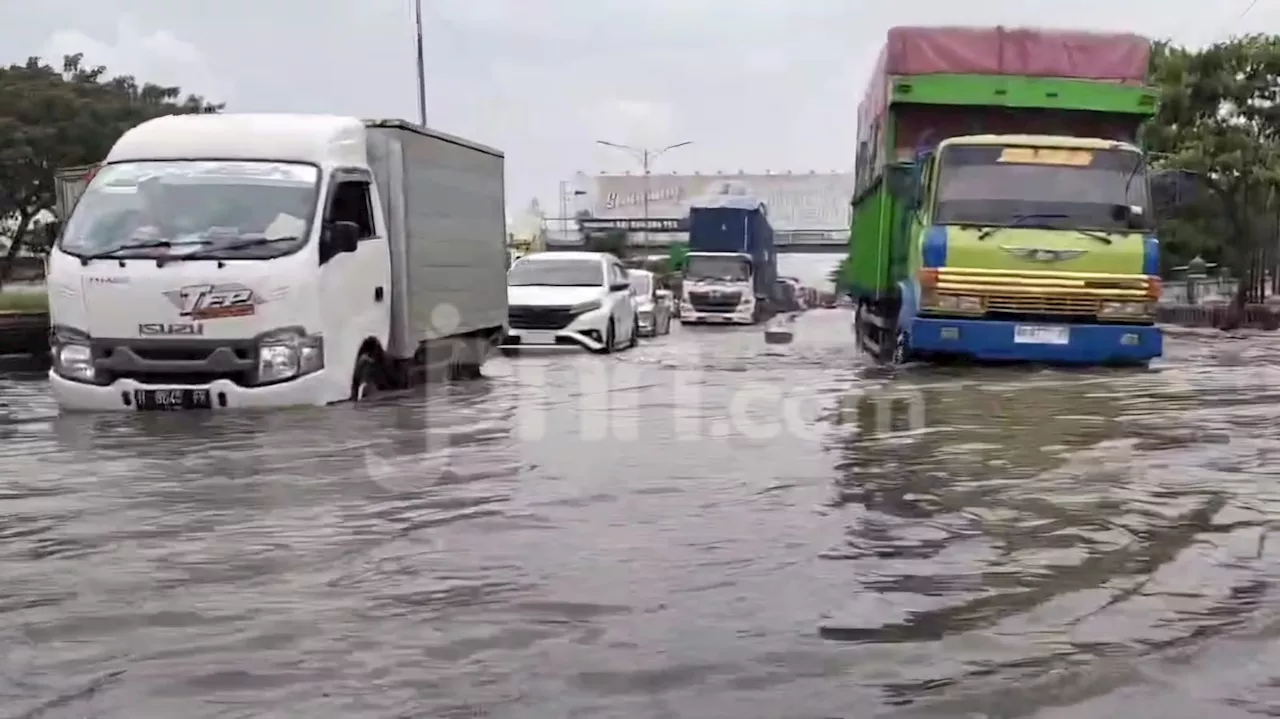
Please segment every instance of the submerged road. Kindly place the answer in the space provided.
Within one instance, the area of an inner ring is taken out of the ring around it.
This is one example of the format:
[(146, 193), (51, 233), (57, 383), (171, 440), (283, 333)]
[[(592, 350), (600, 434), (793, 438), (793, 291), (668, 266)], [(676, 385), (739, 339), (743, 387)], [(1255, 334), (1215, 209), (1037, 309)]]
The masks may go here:
[(483, 382), (361, 406), (259, 414), (56, 417), (39, 376), (0, 378), (0, 718), (201, 719), (217, 717), (599, 719), (863, 719), (867, 717), (1246, 717), (1280, 712), (1280, 544), (1268, 535), (1280, 505), (1279, 339), (1189, 332), (1169, 338), (1169, 357), (1152, 371), (864, 368), (853, 355), (847, 312), (815, 311), (800, 318), (794, 345), (767, 346), (760, 330), (689, 328), (611, 358), (573, 354), (496, 360)]

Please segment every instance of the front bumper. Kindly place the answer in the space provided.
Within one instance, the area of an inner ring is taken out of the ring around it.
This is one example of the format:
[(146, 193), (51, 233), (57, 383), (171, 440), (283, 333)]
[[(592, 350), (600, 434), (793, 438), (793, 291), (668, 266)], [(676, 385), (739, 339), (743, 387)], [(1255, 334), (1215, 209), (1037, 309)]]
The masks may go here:
[[(1053, 325), (1045, 323), (931, 318), (916, 318), (909, 325), (909, 347), (914, 353), (968, 357), (986, 361), (1038, 362), (1089, 365), (1144, 363), (1163, 354), (1163, 335), (1159, 328), (1151, 326), (1087, 324)], [(1067, 336), (1065, 343), (1017, 341), (1018, 326), (1066, 328)]]
[[(609, 320), (612, 314), (608, 306), (576, 316), (570, 324), (562, 329), (544, 330), (510, 328), (502, 341), (503, 346), (525, 348), (567, 346), (576, 346), (595, 351), (603, 349)], [(619, 335), (624, 332), (623, 328), (615, 327), (615, 334)]]
[(135, 390), (199, 389), (209, 392), (215, 409), (256, 408), (274, 408), (294, 406), (322, 406), (335, 399), (328, 397), (332, 389), (325, 370), (282, 383), (258, 387), (244, 387), (227, 380), (218, 380), (202, 385), (146, 384), (130, 379), (120, 379), (107, 386), (91, 385), (66, 379), (50, 370), (49, 379), (52, 393), (60, 409), (78, 412), (137, 411), (131, 400)]
[(637, 326), (640, 334), (647, 336), (651, 336), (655, 333), (657, 328), (655, 313), (651, 310), (639, 310), (636, 315), (637, 321)]
[(712, 324), (738, 324), (749, 325), (755, 323), (755, 303), (741, 305), (730, 311), (699, 311), (691, 305), (686, 303), (681, 305), (679, 312), (679, 318), (682, 323), (697, 324), (701, 323)]

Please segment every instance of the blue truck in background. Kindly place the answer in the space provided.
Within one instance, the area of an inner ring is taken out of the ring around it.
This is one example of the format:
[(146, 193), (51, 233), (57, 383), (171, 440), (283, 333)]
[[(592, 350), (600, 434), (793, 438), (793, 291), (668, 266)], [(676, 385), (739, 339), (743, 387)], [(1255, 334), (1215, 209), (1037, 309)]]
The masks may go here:
[(751, 325), (769, 319), (777, 312), (777, 255), (766, 205), (739, 183), (726, 182), (714, 193), (695, 200), (690, 206), (688, 228), (688, 253), (678, 318), (682, 324), (718, 323)]

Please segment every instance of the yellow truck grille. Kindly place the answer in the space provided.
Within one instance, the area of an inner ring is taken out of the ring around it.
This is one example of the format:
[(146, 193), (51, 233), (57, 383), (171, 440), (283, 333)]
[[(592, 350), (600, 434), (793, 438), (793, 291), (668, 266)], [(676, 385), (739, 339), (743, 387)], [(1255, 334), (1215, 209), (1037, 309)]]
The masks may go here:
[(1154, 303), (1160, 294), (1161, 286), (1159, 277), (1094, 273), (1063, 273), (1059, 272), (995, 270), (963, 268), (922, 269), (920, 276), (922, 286), (930, 295), (974, 298), (982, 302), (982, 310), (957, 311), (956, 314), (983, 314), (987, 312), (1003, 312), (1032, 314), (1097, 315), (1101, 310), (1103, 302)]

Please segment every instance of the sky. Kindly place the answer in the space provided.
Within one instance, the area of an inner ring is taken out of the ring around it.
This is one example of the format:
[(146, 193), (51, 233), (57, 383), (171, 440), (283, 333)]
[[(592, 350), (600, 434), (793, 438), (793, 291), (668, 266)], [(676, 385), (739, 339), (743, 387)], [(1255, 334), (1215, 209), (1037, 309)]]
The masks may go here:
[[(1280, 32), (1280, 0), (984, 0), (978, 3), (949, 0), (423, 0), (429, 125), (502, 149), (507, 157), (508, 203), (514, 214), (536, 196), (545, 208), (557, 208), (558, 183), (581, 170), (589, 174), (638, 170), (635, 158), (594, 141), (653, 147), (692, 142), (660, 158), (654, 172), (851, 170), (854, 162), (855, 111), (887, 28), (897, 25), (1010, 25), (1132, 31), (1195, 46), (1243, 32)], [(413, 0), (40, 0), (0, 0), (0, 63), (83, 52), (87, 62), (225, 102), (229, 111), (309, 112), (417, 119)], [(792, 263), (817, 263), (818, 258), (791, 259)]]

